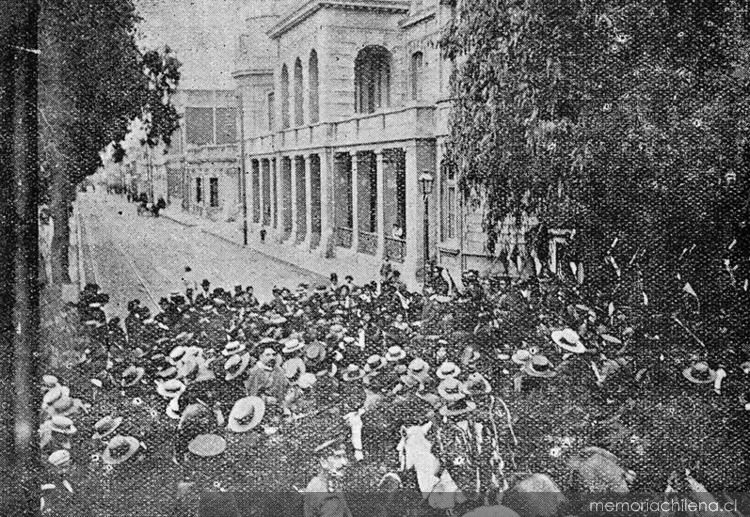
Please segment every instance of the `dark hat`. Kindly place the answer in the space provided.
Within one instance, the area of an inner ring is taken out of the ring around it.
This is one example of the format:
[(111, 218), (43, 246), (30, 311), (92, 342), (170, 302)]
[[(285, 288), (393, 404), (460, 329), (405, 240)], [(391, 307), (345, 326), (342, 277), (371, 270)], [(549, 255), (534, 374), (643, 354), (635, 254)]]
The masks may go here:
[(210, 285), (210, 281), (207, 279), (203, 279), (201, 283), (202, 286), (206, 286)]

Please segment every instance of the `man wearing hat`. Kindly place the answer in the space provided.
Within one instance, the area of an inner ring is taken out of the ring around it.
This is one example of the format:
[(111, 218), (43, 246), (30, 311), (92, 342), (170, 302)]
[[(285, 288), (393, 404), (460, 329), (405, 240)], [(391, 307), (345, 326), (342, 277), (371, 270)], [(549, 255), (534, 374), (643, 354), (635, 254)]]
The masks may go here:
[(211, 285), (209, 279), (203, 279), (201, 283), (201, 291), (195, 296), (194, 305), (200, 307), (211, 303), (211, 297), (212, 299), (210, 288)]
[(322, 450), (319, 461), (319, 469), (317, 475), (311, 479), (304, 491), (304, 517), (352, 517), (342, 489), (341, 481), (344, 475), (348, 462), (343, 445), (337, 441)]
[(128, 343), (131, 349), (140, 345), (140, 336), (143, 324), (140, 315), (140, 302), (137, 298), (128, 302), (127, 306), (128, 314), (125, 319), (125, 327)]
[(248, 372), (245, 384), (246, 392), (248, 396), (264, 396), (267, 403), (281, 403), (284, 399), (287, 390), (289, 386), (288, 380), (283, 370), (277, 363), (277, 353), (275, 349), (271, 344), (267, 344), (263, 349), (257, 362)]
[(188, 451), (188, 446), (193, 439), (200, 435), (214, 433), (223, 423), (223, 416), (216, 401), (209, 397), (197, 388), (183, 392), (177, 399), (180, 419), (177, 429), (173, 459), (174, 464), (182, 464)]

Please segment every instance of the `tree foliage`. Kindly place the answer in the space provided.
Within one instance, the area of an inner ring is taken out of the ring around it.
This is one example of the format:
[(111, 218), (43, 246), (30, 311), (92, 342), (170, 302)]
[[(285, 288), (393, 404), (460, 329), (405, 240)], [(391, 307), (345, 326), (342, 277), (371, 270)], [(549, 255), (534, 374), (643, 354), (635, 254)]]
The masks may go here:
[(140, 19), (132, 0), (42, 0), (40, 14), (39, 111), (40, 127), (41, 201), (49, 202), (55, 222), (53, 242), (53, 282), (67, 282), (69, 229), (67, 224), (76, 186), (86, 177), (94, 173), (102, 163), (100, 153), (111, 143), (115, 143), (114, 158), (119, 161), (125, 154), (119, 143), (124, 138), (133, 119), (140, 118), (147, 122), (147, 145), (155, 146), (160, 140), (167, 144), (179, 121), (176, 110), (170, 102), (180, 79), (180, 63), (168, 48), (143, 52), (137, 46), (136, 31)]
[[(147, 143), (153, 147), (161, 140), (168, 144), (171, 135), (178, 125), (179, 119), (171, 100), (180, 79), (180, 64), (169, 48), (141, 52), (136, 43), (136, 29), (140, 20), (132, 0), (98, 0), (83, 2), (72, 0), (43, 0), (42, 5), (42, 37), (41, 80), (42, 100), (40, 107), (43, 127), (47, 129), (43, 134), (43, 167), (51, 173), (63, 154), (68, 162), (67, 171), (73, 184), (96, 171), (101, 164), (99, 153), (111, 142), (118, 143), (124, 138), (131, 120), (138, 117), (150, 120)], [(122, 158), (122, 149), (115, 151)]]
[(457, 6), (457, 15), (441, 41), (444, 53), (458, 64), (451, 81), (454, 101), (445, 164), (458, 170), (465, 194), (481, 192), (487, 198), (486, 227), (491, 246), (497, 240), (496, 225), (510, 214), (533, 213), (549, 226), (577, 229), (577, 258), (589, 264), (590, 278), (599, 286), (618, 279), (626, 265), (637, 270), (638, 283), (652, 300), (660, 305), (685, 286), (685, 271), (691, 271), (691, 287), (704, 293), (714, 291), (718, 279), (737, 288), (749, 277), (747, 268), (748, 162), (748, 38), (746, 13), (734, 0), (465, 0)]

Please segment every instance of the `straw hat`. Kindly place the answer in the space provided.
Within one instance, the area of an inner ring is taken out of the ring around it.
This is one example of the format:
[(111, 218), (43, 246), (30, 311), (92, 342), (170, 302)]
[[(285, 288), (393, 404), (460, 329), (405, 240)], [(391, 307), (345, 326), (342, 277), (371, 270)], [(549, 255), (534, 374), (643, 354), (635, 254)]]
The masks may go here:
[(389, 362), (396, 362), (401, 360), (406, 357), (406, 353), (403, 348), (397, 345), (390, 346), (384, 358)]
[(697, 384), (701, 384), (712, 383), (716, 377), (716, 371), (710, 368), (708, 364), (704, 361), (700, 361), (692, 364), (683, 371), (683, 376), (691, 382)]
[(379, 371), (381, 369), (387, 364), (387, 360), (383, 357), (379, 355), (375, 354), (368, 357), (364, 370), (368, 374), (372, 374)]
[(77, 430), (72, 420), (66, 416), (60, 415), (54, 415), (51, 419), (51, 423), (50, 427), (51, 431), (67, 435), (71, 435), (77, 432)]
[(143, 367), (135, 366), (131, 365), (122, 372), (121, 379), (121, 385), (124, 387), (130, 387), (135, 385), (140, 382), (143, 377), (145, 373), (145, 369)]
[(43, 407), (49, 407), (57, 401), (61, 399), (69, 397), (70, 391), (68, 387), (60, 385), (56, 385), (44, 394), (43, 399)]
[(546, 356), (542, 355), (535, 355), (523, 366), (523, 371), (530, 376), (548, 378), (553, 377), (557, 374), (554, 370), (552, 365)]
[(94, 428), (95, 432), (92, 437), (93, 440), (97, 440), (105, 437), (111, 434), (121, 425), (123, 418), (121, 417), (117, 417), (113, 418), (111, 415), (107, 415), (95, 423)]
[(427, 362), (420, 358), (415, 358), (409, 363), (408, 368), (407, 374), (421, 381), (426, 380), (429, 376), (429, 371), (430, 367)]
[(473, 372), (468, 377), (463, 386), (463, 392), (468, 395), (479, 395), (488, 394), (493, 390), (488, 380), (479, 372)]
[(109, 465), (115, 465), (120, 464), (126, 461), (134, 455), (140, 447), (140, 443), (135, 437), (118, 435), (110, 439), (104, 452), (102, 455), (102, 462)]
[(200, 434), (188, 443), (188, 450), (195, 455), (202, 457), (211, 457), (216, 456), (222, 453), (226, 450), (226, 440), (221, 436), (214, 434)]
[(315, 364), (320, 362), (324, 360), (327, 354), (326, 349), (318, 342), (314, 342), (307, 345), (305, 353), (305, 357), (308, 362)]
[(47, 374), (48, 375), (43, 375), (42, 379), (46, 389), (50, 389), (53, 388), (59, 384), (58, 378), (56, 376)]
[(346, 382), (350, 382), (361, 379), (366, 375), (366, 372), (357, 365), (353, 364), (349, 364), (347, 368), (342, 375), (342, 379)]
[(178, 420), (181, 418), (180, 407), (180, 394), (170, 400), (167, 406), (166, 410), (166, 414), (172, 419)]
[(286, 378), (293, 382), (298, 379), (300, 375), (306, 372), (306, 367), (304, 362), (301, 358), (297, 357), (292, 358), (287, 360), (282, 364), (282, 369), (284, 370)]
[(250, 362), (250, 356), (248, 352), (243, 354), (235, 354), (230, 356), (226, 361), (224, 365), (224, 368), (226, 372), (225, 377), (225, 381), (230, 381), (238, 377), (244, 373)]
[(180, 345), (178, 345), (171, 350), (169, 354), (169, 362), (175, 364), (185, 357), (187, 351), (187, 347)]
[(161, 382), (157, 381), (157, 393), (164, 398), (169, 399), (173, 399), (180, 396), (178, 395), (185, 391), (186, 387), (184, 383), (177, 379), (172, 379)]
[(447, 361), (442, 363), (436, 372), (437, 377), (441, 379), (445, 379), (449, 377), (455, 377), (459, 375), (461, 371), (459, 367), (454, 363), (450, 361)]
[(437, 391), (441, 398), (447, 401), (455, 401), (463, 399), (465, 396), (465, 388), (463, 383), (454, 377), (447, 377), (442, 380), (437, 387)]
[(48, 408), (50, 413), (53, 415), (69, 416), (77, 413), (83, 407), (80, 399), (74, 399), (68, 396), (63, 397), (58, 399)]
[(225, 356), (229, 356), (243, 352), (246, 348), (245, 344), (238, 341), (229, 341), (225, 346), (221, 353)]
[(265, 411), (265, 403), (260, 397), (254, 396), (247, 396), (236, 401), (228, 417), (228, 423), (227, 428), (234, 432), (240, 433), (248, 431), (255, 427), (262, 421)]
[(302, 373), (297, 381), (297, 385), (304, 390), (311, 388), (317, 382), (317, 378), (314, 374), (310, 373)]
[(170, 366), (163, 368), (159, 369), (156, 373), (156, 377), (157, 376), (164, 379), (169, 378), (176, 376), (178, 372), (176, 366)]
[(62, 467), (70, 461), (71, 457), (70, 452), (64, 449), (59, 449), (50, 454), (47, 461), (56, 467)]
[(551, 334), (551, 338), (559, 348), (575, 354), (581, 354), (586, 352), (587, 350), (581, 341), (579, 334), (571, 328), (564, 328), (566, 329), (553, 331)]
[(301, 350), (305, 347), (305, 343), (295, 338), (291, 338), (286, 340), (281, 340), (284, 346), (281, 353), (285, 355), (291, 354)]

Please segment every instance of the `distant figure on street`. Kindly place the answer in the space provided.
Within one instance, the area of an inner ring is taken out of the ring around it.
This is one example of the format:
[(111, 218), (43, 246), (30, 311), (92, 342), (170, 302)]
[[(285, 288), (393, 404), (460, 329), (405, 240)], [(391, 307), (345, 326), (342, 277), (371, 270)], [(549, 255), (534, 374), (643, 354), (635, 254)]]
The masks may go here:
[(190, 266), (185, 266), (184, 271), (182, 276), (182, 280), (186, 290), (191, 288), (194, 292), (198, 287), (196, 278)]

